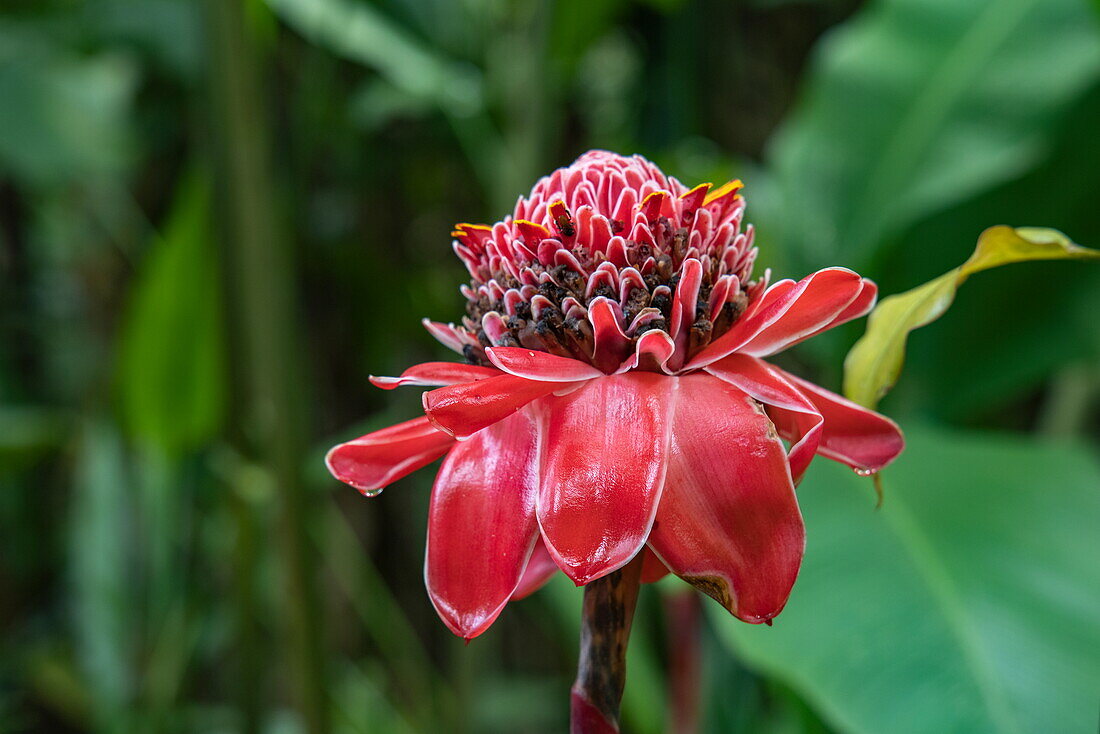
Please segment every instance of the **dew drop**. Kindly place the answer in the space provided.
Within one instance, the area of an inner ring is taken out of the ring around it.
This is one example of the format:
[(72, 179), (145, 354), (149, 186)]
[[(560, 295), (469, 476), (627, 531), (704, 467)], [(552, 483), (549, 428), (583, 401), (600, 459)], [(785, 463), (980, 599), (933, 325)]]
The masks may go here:
[(373, 489), (368, 489), (360, 490), (362, 495), (368, 498), (378, 497), (383, 491), (381, 488), (375, 488)]
[(854, 469), (854, 471), (858, 476), (865, 477), (873, 476), (877, 472), (873, 469), (863, 467), (859, 467)]

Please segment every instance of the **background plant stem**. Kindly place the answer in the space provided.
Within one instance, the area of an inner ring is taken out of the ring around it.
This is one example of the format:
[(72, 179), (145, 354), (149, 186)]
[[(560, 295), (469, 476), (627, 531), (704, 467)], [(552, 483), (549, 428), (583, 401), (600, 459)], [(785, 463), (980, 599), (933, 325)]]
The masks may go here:
[(699, 719), (699, 693), (701, 682), (700, 622), (702, 612), (699, 595), (694, 589), (689, 588), (670, 594), (664, 598), (668, 631), (669, 685), (669, 731), (675, 734), (694, 734), (698, 731)]
[[(304, 724), (311, 734), (324, 734), (328, 729), (319, 603), (314, 584), (312, 552), (307, 535), (310, 516), (299, 471), (303, 460), (302, 414), (296, 375), (296, 324), (289, 244), (284, 237), (272, 184), (272, 169), (263, 121), (270, 118), (262, 103), (261, 78), (257, 49), (241, 3), (210, 0), (204, 4), (209, 38), (208, 76), (212, 107), (212, 139), (220, 189), (218, 197), (226, 257), (234, 389), (234, 433), (242, 454), (254, 460), (270, 478), (277, 499), (279, 560), (288, 644), (286, 665)], [(248, 553), (243, 553), (242, 562), (251, 563)], [(247, 521), (238, 530), (248, 532)]]
[(1078, 364), (1065, 367), (1053, 381), (1048, 395), (1039, 415), (1038, 426), (1039, 432), (1047, 436), (1058, 438), (1067, 438), (1080, 435), (1086, 428), (1098, 390), (1100, 370), (1090, 364)]

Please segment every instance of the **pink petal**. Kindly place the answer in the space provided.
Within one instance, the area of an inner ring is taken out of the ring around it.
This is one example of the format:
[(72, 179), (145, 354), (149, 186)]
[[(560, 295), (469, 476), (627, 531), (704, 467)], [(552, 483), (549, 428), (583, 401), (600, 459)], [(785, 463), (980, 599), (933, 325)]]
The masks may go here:
[(759, 330), (764, 322), (781, 308), (783, 304), (791, 302), (805, 286), (790, 279), (780, 280), (768, 286), (767, 282), (770, 277), (770, 270), (766, 270), (760, 281), (744, 285), (750, 299), (745, 311), (728, 331), (715, 339), (689, 361), (686, 368), (695, 368), (704, 366), (731, 353)]
[(769, 406), (769, 416), (776, 407), (780, 409), (786, 431), (780, 428), (780, 432), (793, 443), (788, 454), (793, 481), (797, 485), (808, 467), (822, 439), (824, 420), (812, 403), (793, 384), (787, 380), (782, 372), (762, 360), (742, 354), (734, 354), (706, 367), (706, 371), (742, 390), (756, 400)]
[[(700, 261), (694, 257), (684, 261), (673, 300), (670, 327), (671, 336), (678, 350), (686, 351), (687, 341), (687, 333), (695, 319), (695, 315), (702, 278), (703, 267)], [(698, 187), (694, 191), (703, 190)]]
[(507, 417), (535, 399), (564, 388), (563, 382), (540, 382), (505, 374), (482, 380), (439, 388), (422, 394), (424, 409), (432, 423), (441, 430), (459, 439), (463, 439), (490, 425)]
[(861, 282), (861, 289), (856, 297), (843, 311), (816, 334), (830, 329), (867, 314), (873, 309), (877, 299), (877, 285), (871, 280), (863, 278)]
[(349, 442), (338, 445), (329, 451), (326, 457), (326, 465), (334, 477), (365, 493), (373, 493), (439, 458), (455, 443), (453, 438), (435, 428), (425, 416), (368, 434)]
[[(904, 448), (904, 437), (898, 425), (890, 419), (776, 367), (772, 366), (772, 370), (794, 385), (814, 406), (824, 419), (822, 437), (817, 453), (845, 464), (861, 472), (876, 472), (892, 462)], [(797, 416), (785, 411), (773, 410), (772, 416), (778, 429), (785, 435), (796, 433)]]
[(415, 365), (405, 370), (400, 377), (371, 376), (369, 381), (377, 387), (387, 390), (406, 385), (430, 386), (447, 385), (476, 381), (500, 375), (500, 370), (461, 363), (441, 362), (428, 362)]
[(619, 569), (641, 549), (650, 530), (664, 480), (672, 403), (677, 379), (646, 372), (633, 372), (593, 380), (569, 395), (545, 399), (539, 405), (542, 452), (542, 476), (538, 502), (538, 517), (546, 547), (563, 570), (579, 585)]
[(552, 576), (560, 570), (552, 557), (546, 549), (540, 537), (536, 543), (523, 575), (518, 585), (512, 594), (511, 600), (519, 600), (535, 592), (548, 582)]
[(453, 324), (445, 324), (424, 319), (422, 323), (432, 336), (445, 346), (462, 355), (465, 345), (478, 346), (477, 339), (466, 330)]
[(769, 420), (749, 395), (710, 375), (696, 373), (681, 377), (666, 486), (648, 544), (674, 573), (714, 598), (744, 622), (762, 623), (777, 615), (784, 606), (798, 572), (804, 548), (804, 531), (783, 446)]
[(552, 382), (571, 382), (601, 377), (604, 373), (589, 364), (573, 359), (519, 347), (492, 347), (485, 350), (486, 354), (492, 363), (505, 372), (524, 379)]
[(455, 634), (470, 640), (480, 634), (491, 625), (520, 584), (538, 533), (534, 510), (538, 482), (537, 435), (533, 421), (521, 413), (500, 422), (457, 444), (444, 462), (434, 485), (429, 512), (425, 575), (428, 593), (440, 617)]
[(855, 272), (842, 268), (826, 268), (810, 275), (793, 285), (788, 281), (780, 281), (770, 287), (760, 298), (760, 305), (753, 308), (739, 319), (730, 330), (712, 342), (690, 361), (688, 368), (698, 368), (714, 362), (734, 352), (744, 352), (759, 356), (774, 353), (816, 332), (839, 316), (863, 290), (862, 279)]
[(641, 368), (648, 371), (660, 370), (666, 374), (671, 374), (668, 364), (676, 349), (674, 342), (667, 332), (656, 329), (644, 333), (636, 340), (634, 352), (616, 369), (616, 375)]
[(606, 372), (612, 372), (619, 365), (630, 346), (630, 339), (625, 335), (621, 321), (621, 309), (619, 305), (602, 296), (594, 299), (588, 306), (588, 317), (593, 327), (594, 339), (594, 363)]
[(767, 332), (743, 347), (739, 351), (757, 356), (767, 356), (787, 349), (795, 345), (842, 324), (867, 314), (874, 306), (877, 296), (877, 287), (871, 280), (861, 279), (858, 291), (850, 303), (839, 311), (833, 318), (826, 320), (816, 328), (808, 331), (801, 335), (778, 344), (767, 345), (765, 341), (762, 348), (757, 342), (771, 332), (771, 327)]
[(859, 295), (863, 289), (863, 281), (858, 274), (843, 268), (829, 268), (813, 274), (804, 279), (805, 287), (774, 320), (769, 323), (750, 340), (738, 348), (738, 352), (759, 356), (769, 356), (822, 331), (840, 316)]

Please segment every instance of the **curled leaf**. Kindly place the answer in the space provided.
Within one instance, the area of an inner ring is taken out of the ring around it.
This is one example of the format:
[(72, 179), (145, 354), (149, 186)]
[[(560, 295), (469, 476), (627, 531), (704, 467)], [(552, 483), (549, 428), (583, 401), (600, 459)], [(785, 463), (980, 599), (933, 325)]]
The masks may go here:
[(870, 315), (866, 332), (850, 351), (845, 359), (844, 392), (849, 399), (871, 408), (896, 384), (904, 361), (906, 342), (910, 332), (939, 318), (953, 302), (957, 289), (973, 273), (1011, 263), (1040, 260), (1073, 259), (1100, 259), (1100, 251), (1079, 246), (1057, 230), (1040, 228), (1016, 228), (1001, 225), (988, 228), (980, 235), (974, 252), (966, 262), (943, 275), (911, 290), (884, 298)]

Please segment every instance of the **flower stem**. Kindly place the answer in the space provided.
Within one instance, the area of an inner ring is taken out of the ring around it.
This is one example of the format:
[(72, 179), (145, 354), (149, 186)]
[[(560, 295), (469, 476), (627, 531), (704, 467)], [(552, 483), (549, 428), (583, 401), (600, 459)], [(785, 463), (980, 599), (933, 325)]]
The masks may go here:
[(583, 603), (578, 671), (571, 695), (571, 734), (594, 734), (617, 733), (620, 704), (625, 685), (627, 646), (639, 590), (642, 563), (640, 555), (618, 571), (591, 582), (585, 587)]

